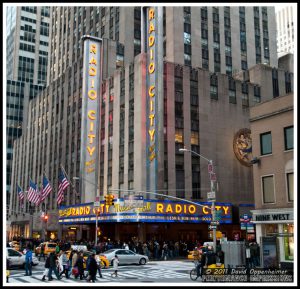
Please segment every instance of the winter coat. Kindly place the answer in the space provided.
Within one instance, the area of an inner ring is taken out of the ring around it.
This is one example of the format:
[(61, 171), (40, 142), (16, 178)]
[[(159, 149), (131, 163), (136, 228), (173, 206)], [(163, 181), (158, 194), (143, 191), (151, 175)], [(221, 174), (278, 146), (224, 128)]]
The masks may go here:
[(119, 260), (118, 258), (113, 258), (113, 266), (114, 270), (118, 270)]
[(97, 263), (95, 259), (96, 258), (91, 258), (89, 264), (88, 270), (90, 275), (96, 275), (98, 266), (97, 267)]
[(26, 263), (31, 263), (32, 261), (32, 251), (31, 250), (28, 250), (26, 251), (25, 260)]

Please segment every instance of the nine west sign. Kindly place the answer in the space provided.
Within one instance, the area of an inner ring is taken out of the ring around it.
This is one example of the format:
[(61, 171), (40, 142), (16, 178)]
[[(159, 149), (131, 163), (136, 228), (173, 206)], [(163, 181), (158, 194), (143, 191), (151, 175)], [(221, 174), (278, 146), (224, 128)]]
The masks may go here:
[(282, 221), (293, 220), (293, 215), (290, 213), (276, 213), (272, 214), (266, 214), (254, 215), (254, 221), (260, 222), (271, 221)]

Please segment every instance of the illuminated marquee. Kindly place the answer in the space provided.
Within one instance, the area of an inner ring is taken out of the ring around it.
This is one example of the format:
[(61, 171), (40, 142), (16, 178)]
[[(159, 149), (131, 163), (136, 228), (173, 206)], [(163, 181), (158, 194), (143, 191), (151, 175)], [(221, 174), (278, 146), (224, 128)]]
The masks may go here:
[[(198, 203), (202, 206), (198, 206), (194, 204), (189, 204), (184, 202), (168, 201), (145, 200), (143, 206), (137, 207), (122, 205), (122, 201), (116, 203), (111, 209), (103, 203), (100, 204), (101, 212), (99, 216), (99, 221), (127, 221), (164, 222), (188, 222), (209, 223), (212, 219), (210, 207), (211, 207), (211, 203)], [(67, 208), (59, 210), (60, 223), (68, 223), (74, 221), (74, 225), (77, 222), (93, 222), (95, 219), (95, 214), (96, 210), (91, 203), (90, 204)], [(221, 212), (221, 218), (220, 223), (231, 223), (232, 213), (232, 206), (228, 203), (215, 203), (215, 209)], [(77, 219), (73, 219), (75, 217), (82, 217)], [(74, 217), (71, 219), (67, 219), (69, 217)]]
[(154, 46), (156, 38), (155, 37), (155, 8), (149, 8), (147, 17), (148, 21), (148, 29), (147, 33), (148, 39), (148, 65), (147, 69), (149, 76), (148, 93), (147, 91), (148, 98), (149, 116), (148, 114), (149, 122), (148, 130), (149, 142), (148, 157), (150, 162), (156, 157), (155, 152), (155, 88), (156, 90), (155, 83), (155, 77), (151, 77), (155, 71), (155, 51)]

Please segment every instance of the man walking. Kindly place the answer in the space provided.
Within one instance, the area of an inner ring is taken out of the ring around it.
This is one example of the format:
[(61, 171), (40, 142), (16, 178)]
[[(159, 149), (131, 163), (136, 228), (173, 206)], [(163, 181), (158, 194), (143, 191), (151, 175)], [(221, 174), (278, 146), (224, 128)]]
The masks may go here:
[(93, 283), (94, 281), (95, 283), (96, 278), (97, 268), (97, 263), (95, 259), (95, 255), (94, 252), (91, 256), (88, 266), (88, 272), (89, 274), (87, 278), (87, 282), (89, 282), (91, 279)]
[(32, 274), (32, 252), (29, 244), (27, 247), (25, 258), (25, 272), (26, 270), (25, 276), (31, 276)]
[(60, 279), (57, 269), (57, 257), (54, 252), (51, 252), (49, 256), (49, 261), (50, 265), (49, 269), (48, 278), (49, 281), (53, 280), (52, 276), (52, 272), (53, 270), (58, 280), (60, 280)]

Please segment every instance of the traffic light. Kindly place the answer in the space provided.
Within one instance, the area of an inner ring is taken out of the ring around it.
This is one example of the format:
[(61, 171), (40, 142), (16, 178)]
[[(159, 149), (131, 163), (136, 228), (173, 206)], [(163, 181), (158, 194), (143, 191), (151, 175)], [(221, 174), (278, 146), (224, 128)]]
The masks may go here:
[(109, 199), (110, 201), (109, 195), (106, 195), (104, 196), (105, 200), (105, 205), (109, 205)]
[(44, 222), (46, 223), (48, 220), (48, 215), (44, 215)]
[(110, 195), (110, 205), (113, 206), (114, 204), (114, 195)]
[(114, 204), (113, 200), (114, 202), (114, 195), (111, 195), (109, 194), (105, 196), (105, 204), (109, 206), (113, 206)]

